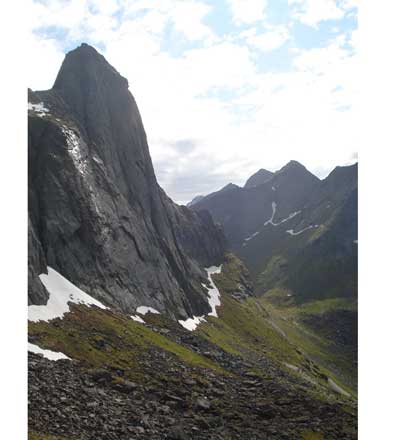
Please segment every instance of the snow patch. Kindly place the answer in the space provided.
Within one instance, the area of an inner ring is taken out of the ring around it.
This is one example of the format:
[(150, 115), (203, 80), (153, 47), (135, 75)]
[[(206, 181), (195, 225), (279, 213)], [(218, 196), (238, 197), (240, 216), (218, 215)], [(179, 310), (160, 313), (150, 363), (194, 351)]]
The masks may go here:
[(298, 235), (310, 229), (319, 227), (319, 225), (311, 225), (297, 232), (294, 232), (294, 229), (287, 230), (286, 232), (291, 235), (294, 236)]
[(103, 304), (81, 290), (53, 269), (51, 267), (47, 267), (48, 273), (39, 275), (41, 281), (49, 293), (49, 298), (46, 305), (32, 305), (28, 306), (28, 317), (29, 321), (37, 322), (38, 321), (48, 321), (59, 317), (62, 318), (64, 314), (70, 311), (69, 303), (84, 304), (89, 306), (94, 305), (102, 309), (108, 309)]
[(156, 314), (160, 314), (160, 312), (155, 309), (151, 307), (145, 306), (139, 306), (136, 310), (137, 313), (144, 315), (148, 313)]
[(179, 323), (185, 328), (190, 331), (192, 331), (196, 329), (198, 325), (202, 322), (206, 322), (205, 318), (202, 316), (198, 317), (194, 316), (193, 318), (189, 318), (186, 320), (178, 320)]
[(300, 372), (300, 368), (292, 364), (286, 363), (284, 361), (284, 365), (288, 368), (294, 371), (299, 372)]
[[(208, 301), (212, 311), (208, 313), (208, 317), (209, 316), (219, 317), (215, 308), (221, 305), (220, 298), (220, 292), (215, 284), (212, 279), (212, 275), (215, 274), (220, 273), (222, 269), (222, 265), (218, 266), (212, 266), (206, 269), (206, 270), (210, 284), (209, 288), (206, 285), (202, 284), (202, 286), (208, 288)], [(190, 331), (195, 330), (200, 323), (206, 321), (203, 315), (198, 317), (194, 316), (185, 320), (178, 320), (179, 323), (185, 328)]]
[(80, 140), (78, 136), (74, 132), (74, 131), (64, 126), (61, 129), (66, 138), (67, 146), (68, 146), (68, 150), (77, 168), (82, 175), (86, 174), (87, 168), (87, 162), (85, 158), (84, 160), (81, 153), (80, 144)]
[(36, 104), (29, 102), (28, 103), (28, 110), (37, 113), (37, 116), (41, 117), (45, 116), (45, 114), (49, 112), (49, 109), (45, 107), (43, 102), (38, 103)]
[(261, 232), (259, 231), (257, 232), (256, 232), (250, 236), (243, 240), (246, 242), (250, 240), (256, 236)]
[(265, 226), (267, 225), (270, 224), (274, 225), (273, 221), (277, 206), (276, 202), (273, 201), (272, 204), (272, 213), (271, 218), (264, 223), (264, 227)]
[(276, 191), (276, 189), (273, 185), (271, 188), (272, 188), (272, 191)]
[(277, 226), (293, 218), (297, 215), (300, 214), (301, 211), (297, 211), (292, 213), (286, 218), (276, 223), (274, 221), (274, 217), (276, 212), (277, 206), (276, 202), (272, 202), (272, 213), (271, 218), (264, 223), (264, 226), (270, 224), (274, 226)]
[(67, 359), (71, 360), (69, 357), (64, 354), (60, 352), (56, 352), (49, 350), (40, 348), (39, 346), (29, 343), (28, 344), (28, 351), (34, 353), (43, 355), (43, 357), (53, 361), (56, 361), (60, 359)]
[(131, 319), (135, 321), (140, 323), (145, 324), (145, 322), (140, 316), (136, 315), (130, 315)]
[(212, 266), (206, 269), (210, 283), (211, 283), (211, 287), (208, 288), (209, 292), (208, 294), (209, 296), (209, 303), (212, 309), (212, 311), (207, 315), (211, 316), (218, 317), (216, 310), (216, 307), (221, 305), (220, 298), (220, 294), (218, 289), (212, 279), (212, 275), (215, 274), (220, 273), (222, 269), (222, 265), (218, 266), (220, 267)]
[(335, 382), (330, 378), (328, 378), (328, 384), (331, 389), (336, 392), (345, 396), (350, 397), (350, 394), (347, 392), (342, 388)]

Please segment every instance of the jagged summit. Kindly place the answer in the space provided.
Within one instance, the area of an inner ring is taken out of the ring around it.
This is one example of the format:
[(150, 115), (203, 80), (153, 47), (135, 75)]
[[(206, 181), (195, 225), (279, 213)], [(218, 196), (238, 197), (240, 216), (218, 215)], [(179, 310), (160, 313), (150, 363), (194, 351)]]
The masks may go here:
[(255, 187), (266, 182), (267, 181), (272, 177), (274, 173), (265, 169), (260, 169), (254, 174), (248, 178), (244, 186), (244, 188), (250, 188)]

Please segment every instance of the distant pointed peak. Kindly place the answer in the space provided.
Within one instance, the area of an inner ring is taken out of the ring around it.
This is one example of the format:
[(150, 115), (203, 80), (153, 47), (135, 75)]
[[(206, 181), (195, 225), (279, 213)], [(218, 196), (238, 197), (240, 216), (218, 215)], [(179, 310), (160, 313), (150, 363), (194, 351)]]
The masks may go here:
[(197, 203), (204, 199), (206, 197), (202, 195), (199, 195), (195, 196), (189, 203), (188, 202), (186, 206), (188, 207), (192, 206)]
[(320, 179), (312, 173), (303, 165), (299, 162), (295, 160), (291, 160), (279, 170), (275, 172), (275, 176), (287, 176), (290, 178), (294, 178), (298, 176), (300, 177), (303, 176), (309, 176), (319, 181)]
[(275, 174), (279, 174), (284, 172), (303, 171), (309, 173), (310, 173), (304, 165), (299, 162), (295, 160), (291, 160), (285, 165), (277, 171), (276, 172)]
[(258, 170), (258, 171), (248, 178), (244, 186), (244, 188), (250, 188), (255, 187), (264, 183), (269, 180), (270, 180), (274, 173), (265, 169), (262, 168)]
[(230, 183), (224, 186), (224, 187), (219, 190), (221, 191), (227, 191), (235, 188), (239, 188), (236, 184), (232, 183)]
[(295, 160), (290, 160), (286, 165), (281, 168), (282, 169), (299, 168), (307, 169), (306, 168), (306, 167), (299, 162)]

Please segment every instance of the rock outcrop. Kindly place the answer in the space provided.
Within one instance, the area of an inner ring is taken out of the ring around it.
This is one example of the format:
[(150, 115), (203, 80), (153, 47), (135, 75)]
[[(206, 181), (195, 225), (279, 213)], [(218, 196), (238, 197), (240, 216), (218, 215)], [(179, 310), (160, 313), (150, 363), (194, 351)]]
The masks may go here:
[(29, 92), (29, 296), (29, 303), (44, 304), (48, 296), (37, 275), (51, 266), (90, 295), (125, 312), (131, 312), (139, 305), (151, 306), (177, 317), (203, 314), (209, 310), (205, 290), (200, 283), (207, 281), (203, 267), (221, 263), (225, 247), (224, 235), (207, 212), (193, 212), (172, 202), (157, 183), (140, 114), (135, 101), (128, 89), (128, 82), (93, 48), (85, 44), (67, 54), (52, 89), (47, 91)]

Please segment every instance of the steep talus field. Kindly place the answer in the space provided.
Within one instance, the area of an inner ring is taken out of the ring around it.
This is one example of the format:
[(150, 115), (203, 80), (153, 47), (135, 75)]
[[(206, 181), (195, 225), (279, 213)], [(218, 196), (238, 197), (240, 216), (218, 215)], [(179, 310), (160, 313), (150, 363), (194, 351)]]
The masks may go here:
[(173, 203), (158, 185), (150, 157), (145, 133), (136, 103), (128, 88), (128, 82), (92, 47), (84, 45), (67, 54), (52, 90), (29, 93), (29, 303), (44, 304), (49, 296), (38, 279), (39, 274), (46, 272), (46, 266), (52, 267), (90, 294), (108, 304), (130, 312), (140, 305), (152, 306), (180, 318), (209, 311), (205, 292), (201, 285), (207, 279), (202, 268), (221, 262), (225, 246), (224, 237), (207, 212), (194, 213)]
[[(306, 353), (284, 335), (260, 301), (252, 297), (237, 299), (240, 292), (249, 290), (248, 271), (234, 255), (226, 254), (221, 273), (212, 276), (221, 293), (221, 304), (218, 308), (218, 317), (210, 316), (192, 333), (166, 315), (146, 313), (143, 317), (144, 323), (137, 322), (121, 312), (84, 305), (72, 305), (63, 318), (29, 323), (29, 342), (39, 347), (64, 354), (70, 359), (51, 361), (35, 354), (29, 353), (29, 436), (30, 440), (59, 438), (72, 440), (101, 439), (213, 439), (264, 439), (271, 440), (336, 439), (349, 440), (357, 438), (355, 398), (349, 395), (337, 377), (330, 375)], [(339, 387), (336, 391), (328, 385), (331, 381)]]

